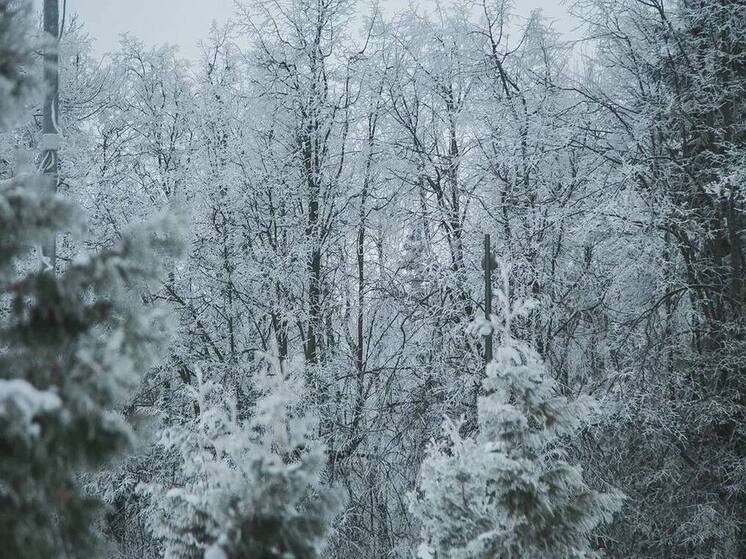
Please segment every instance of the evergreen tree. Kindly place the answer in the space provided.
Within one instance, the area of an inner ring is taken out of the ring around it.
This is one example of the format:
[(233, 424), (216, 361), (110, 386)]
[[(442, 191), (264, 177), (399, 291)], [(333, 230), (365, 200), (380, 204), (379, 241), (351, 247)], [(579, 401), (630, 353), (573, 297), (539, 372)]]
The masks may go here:
[(13, 0), (0, 0), (0, 131), (14, 125), (23, 103), (34, 91), (35, 82), (30, 73), (24, 71), (31, 63), (33, 52), (33, 45), (27, 40), (30, 30), (30, 3)]
[(300, 367), (276, 363), (268, 371), (258, 370), (252, 384), (257, 399), (247, 418), (242, 418), (234, 399), (229, 396), (222, 385), (203, 379), (202, 371), (197, 367), (197, 384), (194, 388), (196, 416), (192, 423), (167, 429), (160, 440), (167, 452), (177, 452), (182, 458), (176, 482), (144, 484), (140, 489), (151, 501), (150, 527), (164, 545), (164, 557), (171, 559), (205, 558), (214, 559), (311, 559), (317, 557), (324, 540), (327, 522), (335, 500), (331, 490), (321, 488), (321, 475), (326, 463), (324, 448), (314, 436), (318, 429), (318, 420), (304, 410), (302, 375), (295, 373)]
[[(132, 289), (155, 277), (163, 257), (175, 255), (179, 245), (173, 233), (164, 231), (162, 225), (145, 226), (123, 239), (115, 248), (92, 256), (74, 258), (60, 275), (39, 271), (33, 248), (59, 231), (83, 232), (83, 224), (73, 205), (49, 193), (41, 175), (16, 173), (0, 185), (0, 458), (0, 538), (3, 556), (24, 558), (91, 557), (96, 538), (95, 523), (100, 502), (84, 493), (77, 474), (100, 465), (131, 443), (131, 432), (124, 418), (114, 411), (138, 380), (140, 372), (150, 365), (165, 331), (165, 321), (157, 310), (145, 310)], [(28, 6), (17, 2), (0, 0), (0, 125), (11, 125), (33, 88), (21, 65), (30, 63)]]
[(421, 470), (419, 486), (411, 501), (411, 510), (422, 524), (421, 558), (561, 558), (598, 556), (590, 547), (589, 536), (598, 525), (608, 521), (621, 507), (622, 497), (617, 493), (602, 494), (591, 489), (584, 483), (581, 469), (569, 462), (559, 439), (576, 433), (594, 407), (595, 402), (586, 396), (570, 401), (557, 393), (555, 383), (548, 375), (541, 357), (534, 349), (513, 337), (512, 319), (527, 315), (532, 305), (524, 303), (512, 307), (505, 294), (498, 294), (503, 306), (502, 319), (477, 325), (483, 335), (494, 328), (501, 337), (493, 362), (488, 365), (478, 406), (478, 431), (474, 437), (462, 437), (458, 424), (445, 421), (446, 440), (430, 448)]

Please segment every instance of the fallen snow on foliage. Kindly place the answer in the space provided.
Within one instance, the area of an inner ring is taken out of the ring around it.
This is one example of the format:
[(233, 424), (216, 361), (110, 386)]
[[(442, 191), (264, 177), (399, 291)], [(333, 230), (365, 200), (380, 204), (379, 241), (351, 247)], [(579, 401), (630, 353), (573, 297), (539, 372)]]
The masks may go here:
[(16, 416), (19, 422), (28, 435), (34, 437), (39, 435), (39, 425), (34, 423), (34, 418), (41, 413), (53, 411), (61, 406), (61, 401), (57, 395), (49, 391), (42, 391), (37, 389), (25, 380), (19, 379), (5, 380), (0, 378), (0, 417), (10, 415)]
[(204, 556), (204, 559), (228, 559), (225, 553), (219, 545), (215, 544), (206, 549)]

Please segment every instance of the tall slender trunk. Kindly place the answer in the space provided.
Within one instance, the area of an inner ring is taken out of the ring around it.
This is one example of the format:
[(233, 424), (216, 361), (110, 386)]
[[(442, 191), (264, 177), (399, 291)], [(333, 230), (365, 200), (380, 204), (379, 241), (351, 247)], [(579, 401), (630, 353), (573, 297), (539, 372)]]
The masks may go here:
[[(42, 171), (49, 181), (49, 187), (52, 194), (57, 192), (59, 180), (59, 164), (58, 160), (59, 136), (59, 9), (58, 0), (44, 0), (43, 13), (43, 22), (46, 42), (43, 55), (44, 69), (45, 97), (43, 107), (42, 132)], [(52, 234), (42, 247), (45, 268), (54, 274), (56, 267), (56, 235)]]

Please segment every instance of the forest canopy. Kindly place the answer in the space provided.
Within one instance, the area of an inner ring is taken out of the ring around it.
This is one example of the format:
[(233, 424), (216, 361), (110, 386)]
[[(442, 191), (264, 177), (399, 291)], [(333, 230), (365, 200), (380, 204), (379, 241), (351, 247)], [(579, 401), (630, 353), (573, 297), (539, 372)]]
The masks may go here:
[(29, 0), (0, 0), (0, 542), (10, 558), (225, 559), (442, 559), (607, 557), (746, 558), (746, 3), (742, 0), (577, 0), (566, 5), (578, 25), (571, 41), (538, 11), (526, 14), (510, 0), (417, 1), (394, 15), (362, 0), (243, 0), (229, 21), (201, 39), (199, 58), (188, 61), (171, 45), (150, 46), (130, 35), (101, 57), (82, 19), (57, 0), (45, 0), (38, 19)]

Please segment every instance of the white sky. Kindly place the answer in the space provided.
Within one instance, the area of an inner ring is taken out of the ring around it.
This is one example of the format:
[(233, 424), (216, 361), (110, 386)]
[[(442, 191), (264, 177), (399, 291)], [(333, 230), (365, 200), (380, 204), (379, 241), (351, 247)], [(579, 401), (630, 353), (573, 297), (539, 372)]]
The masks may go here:
[[(234, 12), (234, 0), (67, 0), (67, 13), (77, 13), (90, 35), (96, 39), (95, 50), (100, 54), (116, 48), (120, 34), (127, 32), (141, 39), (148, 45), (168, 43), (178, 45), (183, 56), (194, 59), (198, 53), (197, 42), (206, 37), (212, 20), (222, 23)], [(555, 29), (564, 33), (571, 32), (574, 23), (560, 0), (515, 0), (515, 11), (521, 16), (528, 16), (533, 9), (540, 8), (546, 17), (554, 21)], [(381, 0), (381, 5), (389, 15), (408, 6), (409, 0)], [(365, 6), (367, 2), (361, 0), (360, 5)], [(411, 0), (414, 5), (418, 4), (418, 0)], [(38, 6), (42, 0), (34, 0)], [(60, 0), (60, 11), (64, 0)]]

